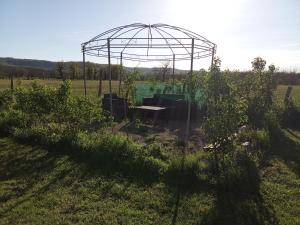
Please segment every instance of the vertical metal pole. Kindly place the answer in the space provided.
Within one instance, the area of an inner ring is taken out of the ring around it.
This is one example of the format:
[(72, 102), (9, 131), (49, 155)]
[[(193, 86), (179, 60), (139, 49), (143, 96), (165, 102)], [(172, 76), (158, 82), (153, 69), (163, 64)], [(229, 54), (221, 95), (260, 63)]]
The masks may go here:
[(102, 77), (103, 71), (100, 66), (99, 71), (99, 78), (98, 76), (99, 82), (98, 91), (98, 95), (100, 98), (101, 100), (102, 92)]
[(188, 111), (186, 127), (186, 134), (185, 141), (187, 141), (189, 137), (190, 126), (190, 122), (191, 106), (191, 85), (193, 69), (193, 65), (194, 51), (194, 38), (192, 38), (192, 42), (191, 55), (191, 59), (190, 72), (188, 82), (188, 87), (187, 85), (188, 91)]
[(112, 77), (111, 70), (111, 65), (110, 50), (110, 38), (107, 38), (108, 54), (108, 61), (109, 77), (109, 86), (110, 102), (110, 112), (111, 116), (113, 115), (113, 111), (112, 98), (112, 85), (111, 81)]
[(175, 79), (174, 75), (175, 71), (175, 54), (173, 54), (173, 66), (172, 75), (172, 79), (173, 93), (174, 95), (175, 90), (174, 89), (175, 83)]
[(211, 63), (211, 69), (212, 67), (214, 62), (215, 48), (215, 44), (212, 50), (212, 54)]
[(84, 83), (84, 91), (85, 97), (87, 93), (86, 84), (86, 80), (85, 65), (85, 46), (82, 47), (83, 55), (83, 69)]
[(123, 69), (122, 57), (123, 53), (121, 51), (120, 58), (120, 66), (119, 81), (119, 89), (118, 94), (120, 97), (121, 92), (120, 94), (121, 90), (121, 84)]

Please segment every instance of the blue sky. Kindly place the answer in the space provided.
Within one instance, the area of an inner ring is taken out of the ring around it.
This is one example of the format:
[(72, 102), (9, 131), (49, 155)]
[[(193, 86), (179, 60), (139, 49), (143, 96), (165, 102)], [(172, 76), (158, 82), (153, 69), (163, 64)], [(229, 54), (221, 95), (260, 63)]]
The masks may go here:
[[(245, 70), (251, 68), (251, 61), (255, 56), (260, 56), (266, 59), (268, 64), (273, 63), (282, 70), (295, 70), (300, 71), (300, 0), (294, 0), (171, 0), (125, 0), (121, 1), (111, 0), (104, 1), (88, 0), (82, 1), (72, 0), (0, 0), (0, 57), (6, 57), (27, 58), (53, 60), (81, 60), (80, 44), (90, 39), (100, 33), (114, 27), (137, 22), (148, 23), (164, 23), (189, 29), (204, 36), (218, 45), (217, 54), (222, 60), (222, 68)], [(189, 64), (178, 64), (178, 67), (183, 68)], [(100, 61), (94, 58), (87, 58), (91, 61)]]

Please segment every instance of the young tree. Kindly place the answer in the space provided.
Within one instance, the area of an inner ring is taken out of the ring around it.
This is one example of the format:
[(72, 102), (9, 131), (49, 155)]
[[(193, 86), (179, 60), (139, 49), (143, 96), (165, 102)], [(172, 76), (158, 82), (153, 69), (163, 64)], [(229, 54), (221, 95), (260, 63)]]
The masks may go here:
[(69, 75), (71, 79), (76, 79), (78, 76), (80, 69), (80, 68), (79, 64), (75, 62), (71, 62), (69, 65)]
[(168, 74), (170, 70), (169, 65), (170, 67), (170, 62), (168, 61), (166, 62), (161, 62), (161, 65), (158, 69), (157, 67), (157, 71), (158, 75), (162, 78), (159, 78), (163, 81), (161, 82), (165, 82), (167, 75)]
[(63, 81), (66, 80), (65, 72), (64, 69), (65, 71), (65, 66), (63, 61), (59, 61), (61, 62), (57, 62), (56, 65), (56, 73), (58, 74), (59, 78), (61, 78)]
[(123, 96), (129, 101), (127, 102), (133, 103), (135, 102), (136, 92), (136, 84), (135, 82), (139, 74), (136, 70), (135, 72), (126, 74), (124, 77), (123, 94)]
[(207, 140), (211, 143), (211, 149), (214, 153), (215, 161), (215, 172), (219, 174), (219, 154), (223, 155), (233, 150), (233, 146), (234, 134), (238, 131), (239, 127), (247, 121), (246, 110), (246, 102), (236, 94), (232, 85), (220, 70), (220, 64), (221, 62), (219, 58), (215, 58), (206, 82), (204, 90), (205, 96), (205, 100), (207, 107), (207, 117), (204, 123), (204, 129)]
[(89, 80), (95, 79), (96, 73), (97, 73), (95, 64), (90, 62), (87, 62), (87, 79), (91, 79)]
[(248, 102), (248, 112), (249, 120), (252, 125), (257, 128), (266, 127), (266, 117), (272, 108), (273, 104), (273, 100), (274, 92), (276, 88), (276, 83), (274, 79), (274, 75), (275, 67), (274, 65), (270, 65), (268, 71), (265, 70), (266, 61), (260, 57), (256, 57), (252, 62), (252, 69), (253, 73), (249, 74), (247, 78), (241, 86), (248, 87), (247, 93), (245, 96)]

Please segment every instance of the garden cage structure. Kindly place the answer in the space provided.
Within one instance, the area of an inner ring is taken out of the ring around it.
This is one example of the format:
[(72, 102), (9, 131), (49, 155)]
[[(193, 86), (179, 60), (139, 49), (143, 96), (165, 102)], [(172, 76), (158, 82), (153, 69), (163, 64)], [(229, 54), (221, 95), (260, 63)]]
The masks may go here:
[[(112, 114), (112, 78), (111, 59), (118, 59), (122, 68), (123, 62), (125, 60), (140, 62), (150, 62), (154, 61), (163, 62), (172, 62), (172, 82), (174, 86), (175, 61), (190, 61), (190, 71), (187, 76), (192, 77), (194, 60), (211, 57), (211, 63), (213, 63), (213, 59), (216, 51), (216, 45), (202, 36), (196, 33), (180, 27), (167, 25), (168, 24), (149, 24), (135, 23), (133, 24), (117, 27), (104, 32), (98, 35), (86, 42), (82, 43), (84, 84), (84, 90), (86, 95), (86, 73), (85, 55), (108, 58), (109, 95), (110, 93), (110, 111)], [(190, 114), (191, 102), (188, 96), (188, 110), (186, 128), (186, 137), (188, 137), (190, 124)], [(119, 85), (121, 85), (121, 77), (119, 80)], [(189, 90), (187, 90), (188, 94), (189, 97)]]

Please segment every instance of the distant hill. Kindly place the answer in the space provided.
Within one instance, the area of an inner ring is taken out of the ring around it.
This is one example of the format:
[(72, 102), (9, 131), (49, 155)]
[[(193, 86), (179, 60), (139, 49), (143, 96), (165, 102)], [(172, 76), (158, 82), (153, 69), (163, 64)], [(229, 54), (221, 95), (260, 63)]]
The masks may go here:
[[(54, 71), (57, 62), (53, 61), (42, 60), (32, 59), (23, 59), (7, 57), (0, 57), (0, 74), (4, 67), (6, 71), (8, 66), (8, 68), (12, 69), (12, 67), (15, 67), (15, 69), (19, 68), (33, 68), (43, 70), (45, 70), (45, 72)], [(137, 70), (142, 73), (147, 75), (157, 71), (158, 68), (157, 68), (138, 67)], [(68, 67), (68, 64), (74, 62), (78, 63), (82, 66), (82, 61), (67, 61), (63, 63), (65, 63), (66, 67)], [(135, 68), (131, 67), (125, 67), (126, 71), (132, 72)], [(188, 72), (183, 70), (175, 69), (175, 73), (183, 73)], [(106, 66), (106, 64), (99, 64), (95, 63), (96, 65), (101, 66)]]
[(57, 62), (48, 61), (44, 60), (28, 59), (8, 58), (10, 57), (5, 58), (1, 58), (0, 56), (0, 64), (5, 65), (15, 66), (22, 67), (39, 68), (39, 69), (52, 70), (55, 68), (55, 63)]

